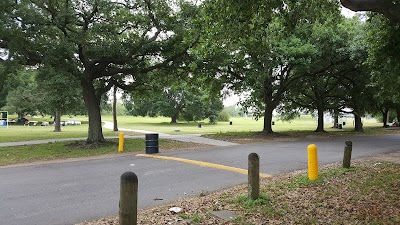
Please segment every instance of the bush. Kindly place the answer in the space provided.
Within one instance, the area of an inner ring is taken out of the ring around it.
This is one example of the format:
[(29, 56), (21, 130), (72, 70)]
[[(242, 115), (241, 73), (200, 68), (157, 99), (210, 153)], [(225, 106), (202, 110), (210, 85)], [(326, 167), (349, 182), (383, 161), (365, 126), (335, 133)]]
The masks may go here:
[(224, 122), (228, 122), (230, 121), (230, 117), (229, 113), (225, 111), (221, 111), (221, 113), (220, 111), (217, 117), (217, 121)]

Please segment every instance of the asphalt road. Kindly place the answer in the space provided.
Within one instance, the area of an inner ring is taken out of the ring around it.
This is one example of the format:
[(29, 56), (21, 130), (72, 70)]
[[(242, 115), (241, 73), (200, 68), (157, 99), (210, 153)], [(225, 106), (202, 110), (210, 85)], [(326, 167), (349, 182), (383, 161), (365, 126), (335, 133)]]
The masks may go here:
[[(205, 191), (212, 191), (247, 182), (247, 176), (235, 172), (174, 161), (133, 156), (126, 156), (114, 158), (32, 165), (0, 168), (0, 224), (15, 225), (58, 225), (71, 224), (117, 214), (118, 210), (120, 175), (127, 171), (133, 171), (139, 176), (139, 207), (142, 208), (166, 203), (188, 195), (195, 195)], [(345, 138), (332, 138), (309, 141), (278, 143), (267, 143), (218, 147), (206, 149), (175, 151), (159, 154), (168, 156), (214, 163), (238, 168), (247, 169), (247, 156), (254, 151), (260, 155), (260, 169), (262, 173), (273, 174), (307, 168), (307, 156), (306, 149), (309, 143), (318, 145), (319, 165), (342, 161), (342, 157)], [(353, 142), (353, 159), (386, 152), (400, 151), (400, 135), (391, 136), (359, 137), (350, 138)]]

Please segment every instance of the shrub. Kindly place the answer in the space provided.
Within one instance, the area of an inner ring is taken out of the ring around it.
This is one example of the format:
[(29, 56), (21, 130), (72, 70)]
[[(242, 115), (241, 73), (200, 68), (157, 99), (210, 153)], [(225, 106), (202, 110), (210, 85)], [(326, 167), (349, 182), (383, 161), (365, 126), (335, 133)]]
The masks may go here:
[(220, 111), (222, 112), (219, 112), (217, 117), (217, 121), (224, 122), (229, 122), (230, 118), (230, 117), (229, 113), (225, 111)]

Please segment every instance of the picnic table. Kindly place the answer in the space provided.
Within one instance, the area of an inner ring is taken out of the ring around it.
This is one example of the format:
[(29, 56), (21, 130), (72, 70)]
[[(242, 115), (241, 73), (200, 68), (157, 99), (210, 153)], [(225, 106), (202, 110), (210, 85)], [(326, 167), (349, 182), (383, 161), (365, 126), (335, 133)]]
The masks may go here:
[(26, 120), (24, 124), (24, 126), (30, 126), (32, 124), (34, 126), (36, 126), (38, 123), (38, 121), (30, 121)]
[(81, 121), (69, 120), (71, 121), (62, 121), (61, 124), (62, 126), (71, 125), (81, 125)]

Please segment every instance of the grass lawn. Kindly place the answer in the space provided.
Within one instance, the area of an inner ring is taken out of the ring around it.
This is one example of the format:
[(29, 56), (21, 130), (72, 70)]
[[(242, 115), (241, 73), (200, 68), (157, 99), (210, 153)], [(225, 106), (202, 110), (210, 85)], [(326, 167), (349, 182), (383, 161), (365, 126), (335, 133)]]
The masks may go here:
[[(198, 128), (198, 123), (192, 122), (189, 123), (185, 122), (180, 122), (176, 124), (170, 124), (170, 118), (162, 117), (153, 118), (145, 117), (133, 117), (126, 116), (118, 118), (119, 127), (141, 130), (147, 130), (162, 133), (174, 134), (213, 133), (242, 132), (258, 132), (263, 130), (263, 118), (257, 121), (251, 118), (239, 117), (231, 118), (232, 125), (229, 125), (229, 122), (219, 122), (213, 125), (208, 123), (208, 120), (200, 121), (202, 125), (201, 128)], [(314, 131), (317, 126), (317, 119), (307, 115), (306, 115), (289, 122), (284, 122), (277, 119), (279, 118), (274, 118), (273, 130), (276, 132), (299, 131)], [(348, 132), (353, 130), (353, 119), (349, 118), (342, 118), (339, 122), (345, 122), (346, 124), (342, 130), (331, 128), (333, 123), (325, 123), (326, 132)], [(371, 128), (379, 127), (383, 126), (374, 119), (364, 119), (364, 126), (367, 130)], [(112, 121), (112, 116), (103, 116), (103, 121)]]
[[(124, 144), (124, 149), (123, 153), (118, 153), (118, 139), (110, 139), (108, 145), (96, 148), (87, 148), (87, 146), (82, 145), (82, 142), (58, 142), (46, 144), (32, 145), (9, 147), (0, 147), (0, 166), (22, 163), (28, 163), (38, 161), (45, 161), (59, 159), (76, 158), (101, 155), (120, 155), (135, 152), (145, 151), (145, 139), (125, 139)], [(188, 149), (201, 146), (191, 143), (187, 143), (168, 140), (159, 140), (159, 145), (160, 151), (175, 149)]]
[[(14, 142), (18, 141), (41, 140), (47, 139), (66, 138), (72, 138), (87, 137), (88, 131), (88, 124), (81, 124), (83, 125), (66, 126), (62, 126), (62, 132), (53, 132), (54, 128), (52, 125), (48, 126), (32, 126), (12, 125), (7, 128), (5, 127), (0, 127), (0, 142)], [(103, 136), (118, 136), (118, 132), (110, 131), (112, 130), (103, 129)]]
[[(219, 134), (241, 132), (257, 132), (262, 131), (263, 125), (263, 119), (257, 121), (251, 118), (237, 117), (231, 119), (233, 125), (229, 125), (229, 122), (219, 122), (216, 124), (209, 124), (207, 120), (198, 122), (203, 124), (200, 129), (197, 122), (181, 122), (174, 124), (170, 124), (170, 118), (162, 117), (153, 118), (147, 117), (118, 116), (118, 127), (139, 130), (146, 130), (160, 133), (175, 134), (204, 134), (215, 133)], [(87, 122), (88, 118), (84, 116), (78, 116), (76, 117), (63, 117), (61, 121), (76, 120), (82, 121), (82, 125), (74, 125), (62, 126), (62, 132), (53, 132), (54, 126), (33, 126), (11, 125), (8, 127), (0, 127), (0, 142), (6, 142), (60, 138), (87, 137), (88, 126)], [(311, 132), (315, 130), (317, 126), (316, 118), (306, 115), (294, 120), (290, 122), (284, 122), (275, 117), (273, 129), (276, 132)], [(343, 118), (339, 121), (347, 123), (341, 130), (332, 128), (332, 123), (325, 123), (325, 130), (331, 133), (335, 132), (344, 134), (352, 131), (353, 127), (353, 120), (349, 118)], [(380, 128), (381, 124), (377, 123), (375, 119), (364, 119), (364, 126), (367, 133), (376, 132), (376, 128)], [(118, 136), (119, 132), (115, 132), (107, 129), (103, 129), (103, 136)], [(51, 118), (27, 118), (31, 120), (42, 121), (51, 121)], [(102, 116), (103, 121), (112, 121), (112, 116)]]

